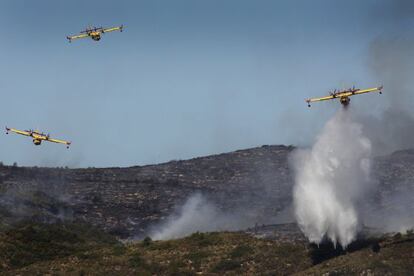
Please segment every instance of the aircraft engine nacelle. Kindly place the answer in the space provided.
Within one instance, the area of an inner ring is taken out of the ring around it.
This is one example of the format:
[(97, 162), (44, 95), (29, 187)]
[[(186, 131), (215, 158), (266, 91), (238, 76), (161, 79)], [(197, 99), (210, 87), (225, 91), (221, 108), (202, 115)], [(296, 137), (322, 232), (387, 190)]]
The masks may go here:
[(341, 97), (340, 99), (340, 103), (345, 106), (348, 106), (350, 102), (350, 98), (348, 97)]
[(37, 139), (33, 139), (33, 143), (36, 145), (40, 145), (41, 144), (41, 140)]

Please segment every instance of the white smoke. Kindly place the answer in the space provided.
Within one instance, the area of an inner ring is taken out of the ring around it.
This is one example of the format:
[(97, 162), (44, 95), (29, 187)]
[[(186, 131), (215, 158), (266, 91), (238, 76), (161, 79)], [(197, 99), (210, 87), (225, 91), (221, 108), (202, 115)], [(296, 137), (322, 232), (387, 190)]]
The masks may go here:
[(408, 185), (406, 186), (402, 183), (394, 183), (396, 188), (395, 190), (381, 193), (380, 201), (373, 204), (369, 201), (364, 205), (363, 214), (364, 224), (374, 227), (385, 232), (397, 232), (404, 233), (408, 230), (414, 229), (414, 187)]
[(153, 240), (164, 240), (184, 237), (190, 234), (198, 231), (203, 232), (215, 231), (234, 230), (245, 228), (251, 225), (248, 220), (243, 219), (235, 214), (227, 214), (223, 212), (201, 195), (198, 193), (189, 198), (176, 215), (172, 215), (165, 224), (157, 227), (150, 235)]
[(355, 206), (370, 186), (371, 142), (362, 133), (362, 125), (353, 121), (350, 112), (343, 109), (327, 122), (312, 148), (307, 150), (298, 150), (294, 152), (292, 160), (295, 173), (294, 202), (296, 219), (301, 229), (311, 242), (319, 243), (327, 236), (335, 245), (339, 242), (344, 247), (354, 240), (359, 226), (358, 213)]

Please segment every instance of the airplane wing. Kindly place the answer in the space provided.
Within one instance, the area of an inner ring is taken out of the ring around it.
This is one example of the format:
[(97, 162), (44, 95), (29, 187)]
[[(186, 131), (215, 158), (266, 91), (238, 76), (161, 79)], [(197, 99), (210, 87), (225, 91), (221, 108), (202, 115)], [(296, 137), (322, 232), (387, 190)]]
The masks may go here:
[(314, 98), (308, 99), (305, 101), (308, 103), (321, 101), (330, 100), (336, 98), (332, 95), (323, 97), (318, 98)]
[(46, 141), (57, 143), (66, 145), (67, 147), (68, 149), (71, 144), (71, 142), (63, 140), (56, 139), (50, 138), (49, 137)]
[(120, 31), (122, 32), (123, 30), (123, 25), (120, 25), (122, 26), (109, 28), (103, 29), (102, 28), (102, 33), (110, 32), (119, 30)]
[(46, 135), (40, 134), (36, 134), (36, 133), (32, 136), (35, 138), (41, 140), (49, 140), (49, 139)]
[(9, 131), (14, 132), (14, 133), (26, 136), (31, 136), (31, 133), (26, 131), (16, 130), (18, 129), (8, 128), (6, 126), (6, 134)]
[(69, 146), (71, 143), (71, 142), (63, 140), (56, 139), (50, 138), (49, 138), (46, 140), (52, 142), (57, 143), (64, 144)]
[(82, 34), (73, 36), (67, 36), (67, 38), (69, 41), (70, 42), (75, 39), (79, 39), (88, 37), (89, 35), (85, 33), (86, 34)]
[(382, 93), (383, 86), (381, 86), (379, 87), (371, 88), (367, 89), (359, 90), (353, 93), (355, 94), (353, 95), (358, 94), (362, 94), (372, 92), (374, 92), (379, 91), (377, 92)]

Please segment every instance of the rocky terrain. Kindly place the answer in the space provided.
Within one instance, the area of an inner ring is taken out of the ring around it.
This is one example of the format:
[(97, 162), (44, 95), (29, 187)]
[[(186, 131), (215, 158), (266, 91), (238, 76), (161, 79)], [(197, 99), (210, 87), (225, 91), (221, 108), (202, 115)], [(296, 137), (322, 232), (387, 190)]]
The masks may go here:
[[(294, 148), (285, 146), (262, 146), (262, 147), (180, 161), (172, 161), (164, 164), (124, 168), (92, 168), (78, 169), (56, 168), (35, 168), (12, 166), (0, 166), (0, 215), (3, 228), (25, 218), (40, 222), (61, 221), (88, 222), (108, 232), (123, 238), (132, 236), (145, 237), (150, 226), (165, 220), (194, 193), (198, 192), (203, 194), (221, 210), (229, 212), (243, 212), (251, 220), (251, 226), (276, 223), (285, 209), (290, 207), (292, 199), (293, 176), (288, 164), (289, 154)], [(392, 195), (396, 192), (413, 190), (414, 170), (414, 150), (405, 150), (386, 156), (376, 158), (373, 167), (373, 181), (378, 183), (369, 200), (385, 210), (395, 208)], [(403, 208), (414, 211), (414, 198), (407, 198)], [(414, 193), (404, 193), (411, 197)]]

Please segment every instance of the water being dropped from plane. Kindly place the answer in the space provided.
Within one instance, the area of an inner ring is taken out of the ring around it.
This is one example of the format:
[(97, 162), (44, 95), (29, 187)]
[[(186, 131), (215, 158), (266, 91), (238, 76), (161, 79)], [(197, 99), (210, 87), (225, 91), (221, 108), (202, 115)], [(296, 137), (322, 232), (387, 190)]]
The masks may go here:
[(317, 138), (311, 149), (294, 151), (292, 158), (292, 163), (295, 173), (294, 200), (295, 215), (298, 223), (303, 232), (311, 242), (319, 243), (326, 237), (335, 244), (340, 243), (344, 248), (355, 239), (359, 223), (356, 205), (370, 186), (371, 141), (362, 134), (362, 125), (354, 121), (349, 110), (342, 109), (328, 121)]

